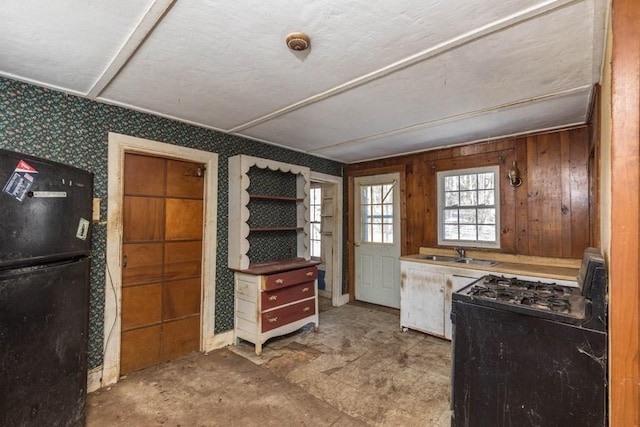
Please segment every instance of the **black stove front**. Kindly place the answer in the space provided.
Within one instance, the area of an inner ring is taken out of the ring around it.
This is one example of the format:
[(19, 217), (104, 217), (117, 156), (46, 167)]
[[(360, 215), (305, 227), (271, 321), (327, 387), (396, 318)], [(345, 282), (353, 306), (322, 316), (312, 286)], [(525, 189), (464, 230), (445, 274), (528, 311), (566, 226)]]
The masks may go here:
[(605, 426), (607, 421), (607, 353), (606, 316), (606, 274), (603, 260), (598, 250), (589, 247), (585, 254), (578, 278), (578, 288), (490, 275), (482, 278), (453, 294), (452, 320), (454, 325), (453, 343), (452, 426)]

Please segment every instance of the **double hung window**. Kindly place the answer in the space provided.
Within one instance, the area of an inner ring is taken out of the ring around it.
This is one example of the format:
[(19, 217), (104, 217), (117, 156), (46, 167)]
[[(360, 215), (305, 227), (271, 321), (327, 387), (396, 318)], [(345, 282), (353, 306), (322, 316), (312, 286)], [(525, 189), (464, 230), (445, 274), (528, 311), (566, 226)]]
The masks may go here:
[(320, 259), (322, 257), (321, 248), (322, 247), (321, 240), (321, 210), (322, 196), (321, 187), (312, 187), (310, 191), (310, 255), (311, 257)]
[(438, 184), (438, 244), (443, 245), (470, 246), (496, 248), (500, 248), (499, 223), (499, 203), (500, 199), (499, 182), (499, 166), (438, 172), (437, 176)]

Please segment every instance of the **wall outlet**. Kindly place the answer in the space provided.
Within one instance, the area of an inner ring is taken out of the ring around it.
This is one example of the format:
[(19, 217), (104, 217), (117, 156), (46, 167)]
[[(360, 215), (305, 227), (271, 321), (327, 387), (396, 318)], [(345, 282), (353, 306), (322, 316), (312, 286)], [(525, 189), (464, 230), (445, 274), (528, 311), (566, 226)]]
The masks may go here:
[(100, 221), (100, 205), (101, 199), (99, 198), (93, 198), (93, 210), (92, 219), (95, 223)]

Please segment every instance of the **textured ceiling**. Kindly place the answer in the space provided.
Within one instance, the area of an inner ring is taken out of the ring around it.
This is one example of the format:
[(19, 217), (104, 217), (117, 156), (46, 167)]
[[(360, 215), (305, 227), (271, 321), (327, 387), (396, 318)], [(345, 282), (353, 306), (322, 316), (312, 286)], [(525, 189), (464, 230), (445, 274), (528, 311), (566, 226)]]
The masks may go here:
[[(360, 0), (283, 1), (241, 0), (230, 2), (211, 0), (117, 0), (94, 2), (83, 0), (3, 0), (0, 4), (4, 23), (0, 28), (0, 75), (258, 140), (348, 163), (540, 130), (586, 123), (592, 86), (600, 80), (608, 0), (406, 0), (402, 1)], [(284, 43), (287, 33), (304, 30), (311, 38), (311, 48), (303, 52), (290, 51)]]

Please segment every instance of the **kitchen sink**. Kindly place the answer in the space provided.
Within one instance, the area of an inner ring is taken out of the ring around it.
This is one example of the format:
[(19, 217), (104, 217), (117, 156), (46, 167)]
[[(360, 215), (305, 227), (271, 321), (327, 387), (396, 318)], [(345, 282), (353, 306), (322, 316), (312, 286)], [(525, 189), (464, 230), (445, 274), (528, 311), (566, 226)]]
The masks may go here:
[(422, 259), (434, 261), (447, 262), (456, 262), (460, 258), (450, 256), (432, 255), (418, 255), (417, 258)]
[(467, 258), (458, 258), (452, 261), (458, 263), (477, 265), (484, 266), (489, 266), (487, 267), (494, 266), (500, 264), (500, 262), (496, 261), (482, 260)]
[(418, 254), (412, 256), (413, 258), (432, 261), (445, 262), (474, 265), (490, 267), (500, 264), (500, 261), (480, 260), (481, 259), (464, 258), (452, 256), (438, 255), (434, 255)]

